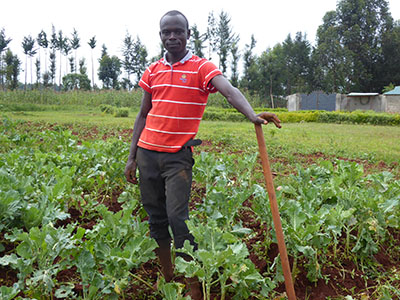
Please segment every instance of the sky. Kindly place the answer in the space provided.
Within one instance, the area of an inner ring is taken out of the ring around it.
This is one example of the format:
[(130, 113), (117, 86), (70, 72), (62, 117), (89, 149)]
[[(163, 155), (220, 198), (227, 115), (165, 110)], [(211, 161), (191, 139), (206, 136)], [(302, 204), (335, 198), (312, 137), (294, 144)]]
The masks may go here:
[[(274, 1), (266, 0), (249, 0), (245, 1), (231, 0), (211, 0), (191, 1), (171, 0), (167, 1), (155, 0), (111, 0), (70, 0), (66, 1), (54, 0), (0, 0), (0, 29), (4, 28), (6, 37), (13, 38), (8, 47), (25, 62), (21, 44), (24, 36), (31, 35), (34, 39), (42, 29), (50, 38), (53, 24), (57, 32), (62, 29), (64, 35), (70, 38), (75, 27), (81, 40), (81, 46), (78, 50), (77, 57), (86, 57), (88, 70), (90, 70), (90, 48), (87, 43), (91, 37), (96, 36), (97, 45), (93, 52), (96, 62), (100, 56), (101, 46), (105, 44), (110, 55), (122, 56), (121, 50), (127, 31), (133, 38), (138, 36), (149, 52), (149, 59), (159, 53), (159, 19), (165, 12), (175, 9), (185, 14), (189, 21), (190, 26), (196, 24), (201, 34), (206, 31), (208, 15), (211, 11), (217, 17), (222, 10), (230, 15), (232, 30), (240, 36), (239, 50), (243, 50), (246, 44), (250, 43), (252, 33), (257, 42), (254, 52), (258, 55), (268, 48), (284, 41), (289, 33), (293, 38), (298, 31), (307, 34), (307, 38), (313, 45), (318, 26), (322, 24), (322, 19), (326, 12), (336, 9), (337, 0), (278, 0)], [(400, 20), (400, 0), (389, 0), (389, 8), (394, 20)], [(22, 82), (23, 73), (20, 78)]]

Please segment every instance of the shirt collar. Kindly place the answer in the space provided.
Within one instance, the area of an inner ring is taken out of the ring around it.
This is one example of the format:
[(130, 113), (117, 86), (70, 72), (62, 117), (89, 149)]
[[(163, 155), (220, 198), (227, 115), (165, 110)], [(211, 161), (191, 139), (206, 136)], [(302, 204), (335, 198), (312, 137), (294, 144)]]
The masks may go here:
[[(184, 64), (187, 61), (191, 59), (193, 55), (191, 51), (189, 49), (187, 53), (179, 62), (176, 63)], [(168, 52), (164, 53), (163, 61), (164, 65), (171, 65), (167, 60), (167, 53)]]

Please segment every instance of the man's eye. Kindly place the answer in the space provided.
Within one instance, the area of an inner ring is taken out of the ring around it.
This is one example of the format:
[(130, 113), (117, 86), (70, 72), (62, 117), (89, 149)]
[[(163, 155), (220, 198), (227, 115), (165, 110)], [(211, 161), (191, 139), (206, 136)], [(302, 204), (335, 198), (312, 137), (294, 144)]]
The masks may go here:
[(168, 31), (162, 31), (162, 34), (164, 35), (168, 35), (171, 33)]

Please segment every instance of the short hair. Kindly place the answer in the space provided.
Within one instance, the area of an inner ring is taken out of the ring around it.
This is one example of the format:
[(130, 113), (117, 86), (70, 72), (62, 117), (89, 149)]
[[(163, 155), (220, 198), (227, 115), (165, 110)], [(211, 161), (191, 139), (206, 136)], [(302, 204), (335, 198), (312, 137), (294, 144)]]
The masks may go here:
[(166, 16), (175, 16), (179, 15), (183, 17), (186, 23), (187, 28), (189, 31), (189, 23), (185, 15), (179, 11), (177, 10), (173, 10), (169, 11), (162, 16), (160, 20), (160, 26), (161, 24), (161, 20)]

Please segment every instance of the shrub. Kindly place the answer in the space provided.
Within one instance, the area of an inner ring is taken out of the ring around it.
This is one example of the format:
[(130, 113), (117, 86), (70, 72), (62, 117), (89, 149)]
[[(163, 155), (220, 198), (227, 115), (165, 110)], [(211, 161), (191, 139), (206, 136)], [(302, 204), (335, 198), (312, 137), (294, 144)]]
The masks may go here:
[(116, 110), (114, 116), (117, 117), (128, 117), (129, 115), (129, 109), (127, 108), (120, 108)]
[(113, 106), (111, 105), (106, 104), (102, 104), (98, 107), (100, 107), (101, 112), (108, 114), (113, 114), (115, 110)]

